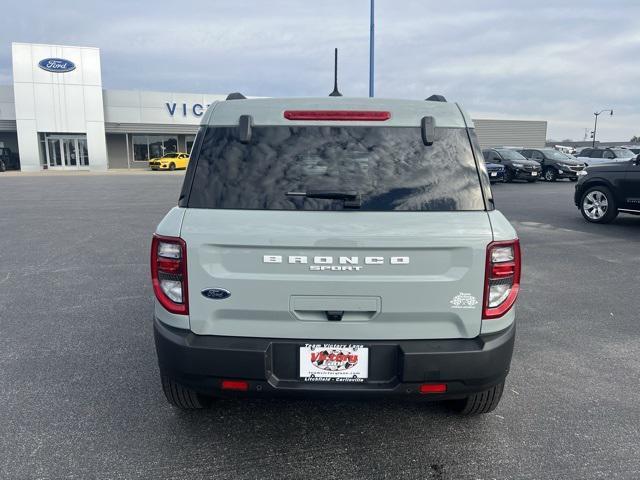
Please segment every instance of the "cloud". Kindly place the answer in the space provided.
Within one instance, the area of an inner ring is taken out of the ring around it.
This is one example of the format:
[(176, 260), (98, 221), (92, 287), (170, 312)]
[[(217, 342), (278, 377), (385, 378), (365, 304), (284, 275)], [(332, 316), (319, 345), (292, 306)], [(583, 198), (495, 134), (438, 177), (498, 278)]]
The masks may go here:
[[(640, 42), (636, 19), (640, 18), (640, 2), (633, 0), (497, 1), (452, 0), (448, 2), (376, 0), (376, 95), (385, 97), (424, 98), (435, 92), (462, 103), (476, 118), (548, 119), (550, 137), (580, 139), (593, 122), (593, 111), (614, 107), (615, 115), (598, 123), (600, 140), (625, 140), (640, 133), (640, 88), (640, 64), (636, 60)], [(0, 81), (6, 84), (10, 76), (10, 41), (20, 41), (99, 46), (101, 50), (104, 88), (146, 89), (212, 93), (239, 91), (258, 96), (323, 96), (332, 90), (332, 47), (340, 47), (340, 89), (347, 95), (366, 96), (368, 85), (368, 0), (308, 2), (291, 1), (184, 1), (179, 4), (147, 0), (82, 3), (62, 1), (13, 2), (2, 7), (6, 21), (0, 34)]]

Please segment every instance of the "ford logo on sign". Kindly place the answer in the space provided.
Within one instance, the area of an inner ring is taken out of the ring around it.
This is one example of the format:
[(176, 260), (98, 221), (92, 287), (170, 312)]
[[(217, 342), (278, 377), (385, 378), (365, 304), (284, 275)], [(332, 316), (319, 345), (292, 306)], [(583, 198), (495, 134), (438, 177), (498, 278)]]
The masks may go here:
[(208, 288), (201, 291), (203, 296), (210, 299), (218, 300), (222, 300), (227, 298), (231, 295), (229, 291), (225, 289), (219, 288)]
[(76, 68), (74, 63), (68, 60), (60, 58), (45, 58), (38, 63), (38, 66), (42, 69), (46, 71), (57, 73), (64, 73), (72, 71)]

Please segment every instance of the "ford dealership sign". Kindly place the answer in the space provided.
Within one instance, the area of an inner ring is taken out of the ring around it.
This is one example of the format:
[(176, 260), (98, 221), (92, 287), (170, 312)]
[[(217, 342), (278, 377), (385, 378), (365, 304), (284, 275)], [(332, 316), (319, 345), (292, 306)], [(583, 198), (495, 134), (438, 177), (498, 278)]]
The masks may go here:
[(68, 60), (60, 58), (45, 58), (38, 63), (39, 67), (44, 70), (55, 73), (63, 73), (72, 71), (76, 68), (74, 63)]

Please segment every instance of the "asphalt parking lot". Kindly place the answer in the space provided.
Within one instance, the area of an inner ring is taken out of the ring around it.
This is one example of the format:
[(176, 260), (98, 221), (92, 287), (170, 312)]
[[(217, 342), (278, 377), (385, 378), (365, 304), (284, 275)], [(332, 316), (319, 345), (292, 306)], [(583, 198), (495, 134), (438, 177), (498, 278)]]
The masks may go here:
[(210, 411), (190, 413), (175, 412), (165, 401), (159, 384), (152, 334), (152, 293), (148, 278), (148, 251), (153, 228), (176, 200), (183, 176), (161, 172), (154, 175), (0, 176), (0, 478), (154, 478), (389, 478), (480, 479), (503, 478), (640, 478), (640, 330), (639, 325), (640, 217), (622, 216), (611, 226), (586, 224), (573, 204), (571, 182), (495, 185), (497, 204), (517, 228), (524, 248), (523, 290), (519, 301), (517, 346), (502, 403), (493, 414), (471, 419), (457, 418), (441, 406), (402, 401), (278, 400), (224, 400)]

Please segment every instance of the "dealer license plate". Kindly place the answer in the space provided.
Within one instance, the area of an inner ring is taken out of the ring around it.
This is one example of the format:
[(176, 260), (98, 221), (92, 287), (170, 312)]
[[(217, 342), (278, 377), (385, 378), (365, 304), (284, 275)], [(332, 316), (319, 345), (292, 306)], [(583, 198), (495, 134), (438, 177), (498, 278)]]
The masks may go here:
[(307, 344), (299, 348), (299, 369), (300, 377), (303, 381), (314, 382), (364, 382), (368, 377), (368, 357), (369, 349), (361, 345), (312, 344)]
[(497, 172), (491, 172), (490, 175), (491, 177), (495, 177), (497, 176)]
[(536, 171), (532, 171), (531, 174), (533, 176), (537, 176), (538, 174), (538, 172)]

